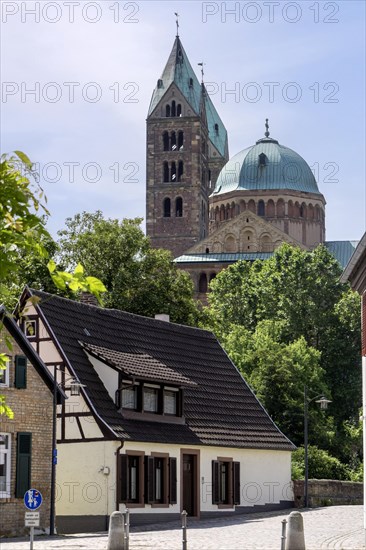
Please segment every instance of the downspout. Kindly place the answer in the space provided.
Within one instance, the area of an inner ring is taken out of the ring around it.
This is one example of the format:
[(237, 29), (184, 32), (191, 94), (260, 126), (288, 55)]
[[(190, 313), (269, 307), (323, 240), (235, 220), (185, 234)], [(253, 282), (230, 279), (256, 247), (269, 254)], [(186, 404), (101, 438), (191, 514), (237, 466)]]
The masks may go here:
[(116, 457), (116, 484), (116, 505), (115, 510), (119, 512), (119, 498), (120, 490), (118, 485), (118, 481), (120, 477), (119, 475), (120, 463), (119, 456), (120, 458), (120, 452), (124, 445), (124, 440), (123, 442), (122, 440), (120, 445), (117, 449), (115, 453)]

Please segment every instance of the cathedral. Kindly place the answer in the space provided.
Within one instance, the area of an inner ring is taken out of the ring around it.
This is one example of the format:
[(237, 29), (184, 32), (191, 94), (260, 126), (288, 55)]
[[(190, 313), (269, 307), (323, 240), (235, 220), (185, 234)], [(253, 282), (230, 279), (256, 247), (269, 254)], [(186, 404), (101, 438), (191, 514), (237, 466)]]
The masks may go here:
[(325, 242), (325, 198), (320, 192), (312, 170), (303, 158), (290, 148), (281, 144), (271, 136), (267, 118), (264, 125), (264, 135), (230, 159), (228, 145), (228, 133), (206, 90), (203, 79), (200, 83), (190, 63), (181, 41), (177, 34), (170, 56), (153, 92), (147, 118), (146, 229), (153, 246), (170, 250), (180, 268), (190, 273), (193, 279), (197, 298), (205, 301), (209, 283), (223, 268), (239, 260), (267, 259), (281, 243), (285, 242), (309, 251), (321, 243), (325, 244), (343, 266), (347, 263), (357, 243), (352, 241)]

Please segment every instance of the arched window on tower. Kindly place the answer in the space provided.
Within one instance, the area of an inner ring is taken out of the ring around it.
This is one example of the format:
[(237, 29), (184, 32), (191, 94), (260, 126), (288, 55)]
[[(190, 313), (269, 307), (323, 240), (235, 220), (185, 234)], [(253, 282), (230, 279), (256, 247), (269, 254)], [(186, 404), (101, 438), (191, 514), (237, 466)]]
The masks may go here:
[(172, 162), (171, 165), (171, 175), (170, 180), (174, 182), (176, 181), (177, 177), (176, 163), (174, 162)]
[(183, 201), (181, 197), (177, 197), (175, 203), (175, 216), (178, 217), (183, 217)]
[(170, 105), (166, 105), (166, 111), (165, 115), (166, 117), (170, 117), (171, 115), (171, 110)]
[(171, 143), (170, 141), (171, 150), (175, 151), (177, 147), (176, 140), (176, 132), (172, 131), (174, 132), (171, 132), (171, 138), (170, 136)]
[(165, 182), (169, 182), (169, 169), (168, 162), (164, 162), (163, 167), (163, 181)]
[(176, 116), (176, 104), (174, 100), (173, 99), (171, 106), (171, 116), (174, 117)]
[(258, 202), (257, 209), (258, 216), (264, 216), (265, 214), (265, 204), (263, 200), (259, 200)]
[(177, 117), (181, 117), (182, 115), (182, 109), (181, 104), (178, 104), (177, 107)]
[(207, 293), (208, 287), (207, 279), (207, 275), (205, 273), (201, 273), (199, 280), (199, 287), (198, 289), (200, 293)]
[(183, 150), (183, 146), (184, 136), (183, 131), (179, 131), (178, 134), (178, 150)]
[(179, 183), (182, 179), (183, 173), (183, 161), (179, 161), (178, 166), (178, 181)]
[(166, 217), (170, 217), (171, 215), (171, 202), (170, 198), (165, 198), (163, 202), (163, 216)]
[(163, 145), (164, 151), (168, 151), (169, 149), (169, 135), (167, 131), (163, 133)]

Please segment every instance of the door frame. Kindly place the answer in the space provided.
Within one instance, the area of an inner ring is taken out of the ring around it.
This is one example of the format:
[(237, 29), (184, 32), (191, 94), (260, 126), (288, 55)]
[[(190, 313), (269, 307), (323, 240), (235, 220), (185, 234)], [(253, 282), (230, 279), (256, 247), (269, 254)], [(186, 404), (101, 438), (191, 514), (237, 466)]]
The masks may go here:
[(200, 518), (200, 449), (195, 449), (185, 448), (180, 450), (180, 507), (181, 513), (183, 510), (183, 459), (184, 455), (192, 455), (193, 457), (194, 472), (193, 473), (193, 500), (196, 513), (193, 517)]

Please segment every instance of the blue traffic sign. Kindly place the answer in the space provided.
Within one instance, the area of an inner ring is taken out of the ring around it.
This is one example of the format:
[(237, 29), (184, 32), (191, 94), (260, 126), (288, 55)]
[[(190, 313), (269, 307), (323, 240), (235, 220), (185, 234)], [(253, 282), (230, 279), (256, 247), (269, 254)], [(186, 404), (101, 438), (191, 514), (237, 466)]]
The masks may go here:
[(25, 493), (24, 498), (24, 503), (26, 508), (30, 510), (35, 510), (39, 508), (41, 506), (42, 502), (42, 497), (41, 493), (37, 490), (33, 489), (30, 489)]

